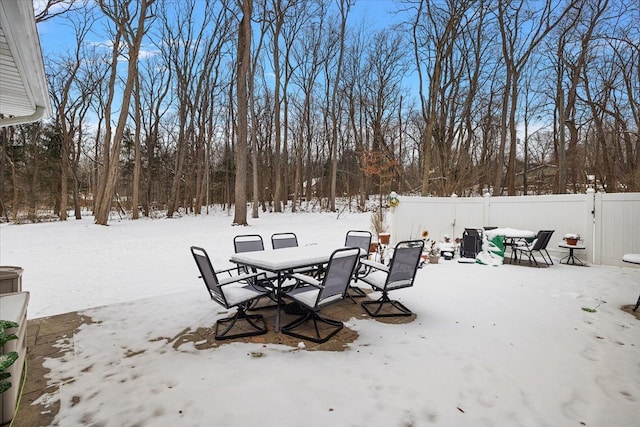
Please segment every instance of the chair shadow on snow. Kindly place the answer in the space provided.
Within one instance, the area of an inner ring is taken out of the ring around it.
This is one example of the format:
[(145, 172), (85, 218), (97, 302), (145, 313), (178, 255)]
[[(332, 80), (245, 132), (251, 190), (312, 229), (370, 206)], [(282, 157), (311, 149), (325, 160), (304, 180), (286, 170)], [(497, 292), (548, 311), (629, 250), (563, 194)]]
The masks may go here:
[[(356, 341), (359, 333), (349, 328), (349, 320), (354, 319), (372, 319), (359, 304), (353, 304), (350, 300), (346, 299), (338, 303), (324, 308), (323, 312), (326, 316), (344, 323), (344, 327), (327, 342), (319, 344), (306, 340), (297, 338), (281, 333), (275, 333), (272, 327), (275, 323), (276, 309), (269, 306), (269, 302), (265, 301), (266, 307), (253, 307), (251, 311), (256, 311), (262, 314), (268, 326), (268, 330), (266, 334), (256, 336), (242, 337), (221, 341), (214, 339), (215, 320), (210, 325), (184, 330), (174, 337), (159, 337), (158, 340), (166, 340), (176, 350), (180, 350), (182, 346), (191, 345), (200, 350), (218, 347), (227, 343), (240, 342), (267, 344), (279, 344), (298, 349), (300, 341), (304, 343), (305, 348), (309, 350), (332, 351), (343, 351), (347, 349), (348, 345)], [(413, 322), (416, 318), (416, 314), (410, 316), (402, 317), (374, 318), (377, 322), (393, 324), (401, 324)], [(293, 310), (282, 310), (281, 317), (282, 324), (295, 320), (299, 315)], [(369, 289), (363, 289), (367, 295), (373, 291)]]

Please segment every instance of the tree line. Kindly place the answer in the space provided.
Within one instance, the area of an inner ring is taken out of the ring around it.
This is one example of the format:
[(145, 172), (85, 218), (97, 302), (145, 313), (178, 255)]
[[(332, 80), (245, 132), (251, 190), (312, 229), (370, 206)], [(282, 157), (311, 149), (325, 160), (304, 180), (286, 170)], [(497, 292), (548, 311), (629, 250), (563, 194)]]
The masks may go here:
[(369, 195), (390, 193), (448, 196), (542, 194), (583, 192), (588, 186), (607, 192), (640, 191), (640, 4), (635, 0), (406, 0), (394, 2), (394, 24), (379, 28), (352, 13), (357, 0), (51, 0), (36, 18), (40, 25), (63, 24), (74, 41), (54, 52), (43, 52), (54, 114), (49, 120), (0, 130), (0, 207), (4, 220), (16, 219), (23, 213), (33, 220), (44, 210), (65, 221), (71, 211), (79, 219), (84, 208), (92, 209), (97, 224), (106, 224), (114, 209), (135, 219), (162, 209), (170, 217), (180, 212), (199, 214), (214, 204), (235, 208), (234, 223), (243, 224), (263, 210), (303, 210), (319, 207), (335, 212), (337, 198), (348, 196), (362, 210)]

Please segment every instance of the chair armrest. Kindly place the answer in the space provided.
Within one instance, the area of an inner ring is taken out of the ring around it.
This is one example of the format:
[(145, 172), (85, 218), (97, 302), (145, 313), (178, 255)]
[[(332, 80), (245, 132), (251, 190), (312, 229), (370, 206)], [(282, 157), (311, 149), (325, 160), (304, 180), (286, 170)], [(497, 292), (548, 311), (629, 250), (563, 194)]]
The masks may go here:
[(388, 273), (389, 271), (389, 267), (383, 264), (376, 261), (370, 260), (362, 260), (361, 259), (360, 264), (365, 265), (369, 267), (384, 271)]
[(258, 276), (264, 276), (264, 279), (266, 279), (266, 275), (263, 273), (248, 273), (244, 274), (240, 274), (235, 276), (227, 277), (222, 279), (218, 279), (219, 281), (219, 285), (222, 286), (238, 282), (240, 281), (258, 278)]
[(322, 283), (313, 277), (304, 274), (298, 273), (294, 273), (289, 276), (299, 281), (317, 288), (322, 288)]
[(244, 266), (240, 264), (236, 265), (227, 269), (220, 270), (216, 270), (216, 276), (217, 276), (224, 273), (230, 274), (228, 275), (231, 276), (231, 272), (236, 271), (234, 272), (240, 273), (241, 270), (243, 270)]

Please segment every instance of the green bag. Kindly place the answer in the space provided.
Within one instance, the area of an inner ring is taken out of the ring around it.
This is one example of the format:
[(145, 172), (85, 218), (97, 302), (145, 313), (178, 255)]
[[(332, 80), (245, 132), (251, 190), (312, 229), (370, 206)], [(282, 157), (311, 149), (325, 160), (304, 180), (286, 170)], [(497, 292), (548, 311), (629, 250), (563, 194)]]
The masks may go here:
[(476, 263), (487, 265), (497, 266), (503, 264), (505, 250), (504, 239), (504, 235), (497, 235), (490, 239), (489, 240), (485, 234), (483, 238), (482, 250), (476, 258)]

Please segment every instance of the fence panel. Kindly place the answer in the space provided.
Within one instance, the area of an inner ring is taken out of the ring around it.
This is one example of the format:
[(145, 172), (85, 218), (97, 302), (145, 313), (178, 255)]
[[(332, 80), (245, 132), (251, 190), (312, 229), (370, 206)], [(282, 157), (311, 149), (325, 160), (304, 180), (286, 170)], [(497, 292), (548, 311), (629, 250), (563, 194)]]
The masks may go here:
[(451, 222), (456, 216), (455, 211), (455, 205), (451, 203), (448, 198), (442, 198), (402, 197), (400, 204), (397, 208), (392, 208), (391, 226), (392, 242), (394, 244), (401, 240), (421, 238), (421, 234), (424, 230), (428, 230), (431, 236), (437, 240), (441, 238), (443, 235), (452, 233)]
[(620, 261), (624, 253), (640, 253), (640, 198), (637, 193), (613, 193), (611, 194), (597, 194), (595, 199), (596, 217), (596, 232), (599, 242), (599, 258), (595, 262), (607, 265), (618, 265), (631, 266)]
[(640, 253), (640, 193), (618, 193), (614, 194), (586, 193), (588, 194), (472, 198), (400, 197), (400, 205), (393, 209), (390, 221), (393, 242), (411, 238), (419, 238), (422, 230), (428, 229), (431, 237), (439, 241), (445, 234), (451, 237), (461, 237), (464, 228), (489, 226), (506, 227), (537, 231), (543, 229), (555, 230), (547, 249), (556, 257), (562, 257), (565, 253), (558, 245), (566, 233), (579, 233), (587, 250), (577, 254), (594, 264), (631, 266), (621, 261), (623, 253)]

